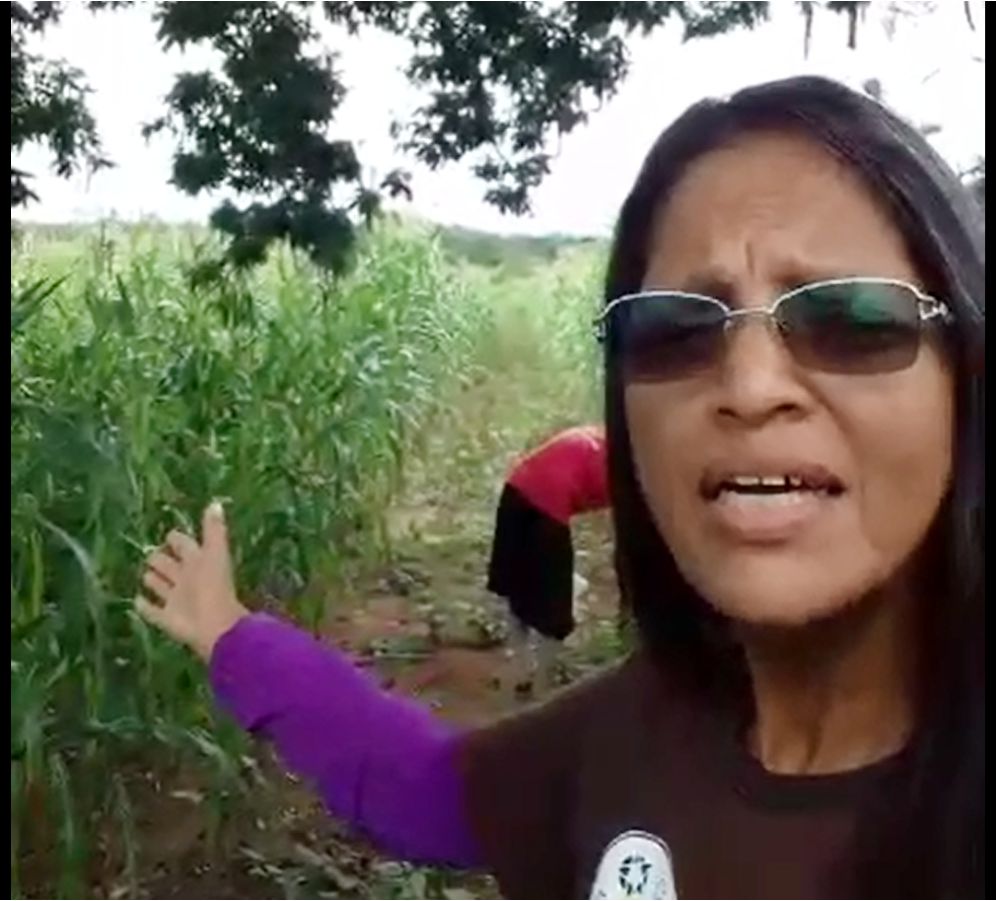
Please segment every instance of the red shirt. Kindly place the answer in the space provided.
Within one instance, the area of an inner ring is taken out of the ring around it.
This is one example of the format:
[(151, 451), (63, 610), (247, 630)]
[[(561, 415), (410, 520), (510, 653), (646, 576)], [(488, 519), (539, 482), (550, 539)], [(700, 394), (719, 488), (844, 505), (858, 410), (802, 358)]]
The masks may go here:
[(538, 509), (557, 521), (566, 525), (574, 515), (603, 509), (609, 505), (605, 433), (599, 425), (566, 429), (523, 458), (514, 467), (507, 481)]

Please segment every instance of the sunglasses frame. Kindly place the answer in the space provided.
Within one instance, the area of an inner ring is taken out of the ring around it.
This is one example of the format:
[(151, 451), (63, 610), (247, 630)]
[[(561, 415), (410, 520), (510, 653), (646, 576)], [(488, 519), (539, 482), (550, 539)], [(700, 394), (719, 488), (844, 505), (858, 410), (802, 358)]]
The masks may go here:
[(939, 318), (945, 325), (953, 321), (953, 315), (946, 304), (923, 291), (914, 285), (898, 279), (875, 277), (853, 277), (823, 280), (802, 285), (781, 295), (768, 307), (735, 309), (717, 298), (698, 293), (661, 289), (655, 289), (623, 295), (610, 301), (592, 323), (596, 338), (601, 344), (606, 340), (608, 329), (607, 320), (612, 311), (621, 305), (654, 297), (685, 298), (708, 302), (724, 311), (723, 328), (724, 332), (739, 321), (754, 317), (759, 317), (770, 320), (780, 328), (777, 312), (780, 305), (804, 292), (819, 288), (861, 284), (875, 284), (905, 289), (910, 292), (917, 303), (920, 322), (926, 323)]

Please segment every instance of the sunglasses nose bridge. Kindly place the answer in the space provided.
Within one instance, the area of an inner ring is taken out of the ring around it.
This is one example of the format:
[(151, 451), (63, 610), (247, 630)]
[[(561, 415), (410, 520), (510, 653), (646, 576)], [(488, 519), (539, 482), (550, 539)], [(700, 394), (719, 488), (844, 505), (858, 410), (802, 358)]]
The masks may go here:
[(760, 320), (776, 333), (781, 331), (774, 308), (748, 308), (732, 310), (727, 313), (724, 329), (728, 332), (740, 325), (744, 325), (752, 318)]

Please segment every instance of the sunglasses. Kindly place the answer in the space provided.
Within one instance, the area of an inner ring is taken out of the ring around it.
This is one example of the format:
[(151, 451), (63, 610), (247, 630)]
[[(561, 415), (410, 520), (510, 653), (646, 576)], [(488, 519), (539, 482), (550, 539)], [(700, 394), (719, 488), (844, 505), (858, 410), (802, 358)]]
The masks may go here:
[(784, 345), (796, 363), (817, 371), (848, 374), (877, 374), (901, 370), (915, 362), (925, 328), (951, 323), (953, 316), (946, 305), (904, 281), (880, 278), (849, 278), (817, 282), (792, 289), (766, 308), (731, 309), (726, 303), (709, 296), (677, 291), (655, 290), (626, 295), (610, 301), (595, 322), (597, 336), (620, 365), (626, 381), (658, 381), (682, 378), (716, 366), (722, 359), (728, 335), (737, 324), (753, 318), (768, 320), (775, 326)]

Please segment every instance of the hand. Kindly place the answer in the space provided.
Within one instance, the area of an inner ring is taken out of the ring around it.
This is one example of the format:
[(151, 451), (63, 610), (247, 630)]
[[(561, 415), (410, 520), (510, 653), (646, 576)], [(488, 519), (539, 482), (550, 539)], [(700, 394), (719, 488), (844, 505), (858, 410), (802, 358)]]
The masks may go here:
[(174, 639), (190, 647), (205, 660), (209, 660), (217, 640), (249, 612), (236, 597), (224, 514), (220, 503), (214, 502), (204, 511), (201, 543), (179, 531), (170, 532), (164, 545), (150, 555), (142, 579), (143, 585), (153, 599), (138, 597), (136, 607), (140, 615)]

